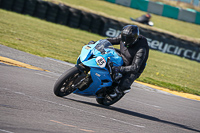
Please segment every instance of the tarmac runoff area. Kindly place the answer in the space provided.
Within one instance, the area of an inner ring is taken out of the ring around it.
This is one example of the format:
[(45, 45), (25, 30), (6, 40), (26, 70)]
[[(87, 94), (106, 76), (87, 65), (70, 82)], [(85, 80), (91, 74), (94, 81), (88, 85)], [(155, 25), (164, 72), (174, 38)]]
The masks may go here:
[[(194, 100), (196, 100), (200, 101), (200, 96), (195, 95), (181, 92), (174, 91), (161, 87), (160, 87), (153, 85), (145, 83), (138, 81), (134, 81), (137, 83), (153, 88), (159, 90), (167, 92), (172, 94), (175, 95), (186, 98)], [(43, 71), (50, 72), (50, 71), (37, 67), (27, 64), (21, 62), (8, 58), (0, 56), (0, 62), (5, 64), (14, 66), (26, 68), (30, 69)]]

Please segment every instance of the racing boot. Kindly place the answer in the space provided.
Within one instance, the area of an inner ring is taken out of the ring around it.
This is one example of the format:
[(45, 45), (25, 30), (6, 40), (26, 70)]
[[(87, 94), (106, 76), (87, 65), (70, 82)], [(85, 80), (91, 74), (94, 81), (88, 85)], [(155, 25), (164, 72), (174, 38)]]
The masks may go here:
[(130, 92), (131, 87), (130, 89), (130, 87), (125, 89), (121, 89), (121, 88), (117, 86), (117, 88), (116, 86), (113, 92), (113, 93), (110, 94), (111, 99), (112, 98), (114, 98), (119, 94), (121, 93), (125, 94), (129, 92)]

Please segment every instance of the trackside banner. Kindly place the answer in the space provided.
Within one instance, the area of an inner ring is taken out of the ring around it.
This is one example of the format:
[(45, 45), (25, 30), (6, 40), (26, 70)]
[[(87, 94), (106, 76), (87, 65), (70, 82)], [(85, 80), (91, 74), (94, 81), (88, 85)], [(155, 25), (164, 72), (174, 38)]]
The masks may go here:
[(172, 54), (182, 57), (193, 60), (200, 62), (200, 53), (198, 49), (197, 47), (197, 49), (193, 48), (195, 46), (187, 47), (183, 46), (185, 45), (179, 46), (173, 44), (169, 44), (162, 41), (156, 40), (149, 38), (147, 38), (148, 42), (150, 48), (156, 50), (160, 51), (164, 53)]

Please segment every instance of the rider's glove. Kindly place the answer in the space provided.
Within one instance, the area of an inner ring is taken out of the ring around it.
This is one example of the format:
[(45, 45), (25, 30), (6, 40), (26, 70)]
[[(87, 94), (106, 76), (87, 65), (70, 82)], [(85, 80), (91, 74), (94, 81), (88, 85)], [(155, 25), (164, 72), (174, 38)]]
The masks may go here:
[(95, 41), (91, 41), (87, 44), (95, 44), (97, 42)]
[(122, 68), (118, 66), (117, 68), (117, 66), (113, 66), (112, 68), (113, 74), (113, 78), (116, 82), (117, 81), (122, 78), (121, 69)]
[(114, 73), (121, 73), (120, 69), (122, 68), (119, 66), (113, 66), (112, 69)]

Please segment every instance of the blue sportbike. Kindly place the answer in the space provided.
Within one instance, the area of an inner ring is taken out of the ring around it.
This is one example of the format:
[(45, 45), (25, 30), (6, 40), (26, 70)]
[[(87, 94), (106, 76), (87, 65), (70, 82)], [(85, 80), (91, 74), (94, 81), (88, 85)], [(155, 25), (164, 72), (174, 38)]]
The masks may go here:
[(116, 97), (111, 97), (110, 94), (112, 94), (114, 90), (118, 85), (120, 81), (119, 74), (118, 76), (112, 71), (112, 67), (115, 66), (119, 66), (123, 65), (123, 60), (122, 58), (109, 41), (105, 39), (106, 40), (100, 40), (98, 41), (94, 44), (90, 44), (83, 46), (81, 53), (78, 58), (77, 60), (77, 64), (73, 67), (65, 72), (59, 77), (54, 86), (54, 94), (57, 96), (61, 97), (66, 96), (72, 93), (84, 96), (93, 96), (95, 97), (97, 102), (102, 105), (108, 106), (113, 104), (120, 100), (125, 94), (123, 93), (118, 93)]

